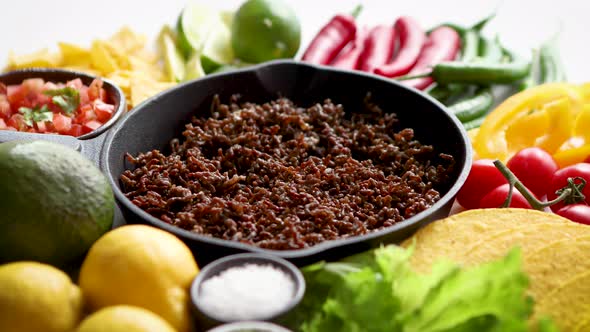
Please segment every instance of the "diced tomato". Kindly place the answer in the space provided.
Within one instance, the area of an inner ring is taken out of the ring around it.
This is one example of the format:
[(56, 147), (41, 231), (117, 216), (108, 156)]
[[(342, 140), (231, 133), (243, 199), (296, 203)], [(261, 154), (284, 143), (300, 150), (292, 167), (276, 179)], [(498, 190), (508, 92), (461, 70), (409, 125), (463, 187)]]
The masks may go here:
[(103, 100), (105, 91), (102, 89), (103, 83), (104, 82), (100, 79), (98, 78), (93, 80), (91, 84), (89, 85), (88, 96), (91, 101), (93, 101), (97, 99), (99, 99)]
[(85, 123), (84, 122), (83, 129), (83, 133), (85, 133), (85, 134), (93, 131), (99, 128), (102, 124), (101, 122), (94, 120), (93, 120)]
[(21, 114), (13, 114), (7, 123), (8, 126), (13, 127), (19, 131), (26, 131), (28, 127), (26, 123), (25, 124), (24, 116)]
[(84, 86), (79, 90), (80, 101), (80, 105), (82, 105), (86, 104), (90, 102), (89, 91), (90, 91), (88, 87)]
[(47, 132), (47, 127), (45, 122), (43, 121), (39, 121), (41, 122), (35, 122), (36, 128), (38, 133), (43, 133)]
[(76, 137), (81, 136), (83, 133), (83, 129), (82, 125), (77, 124), (73, 124), (69, 132), (67, 132), (67, 135), (70, 135)]
[(5, 130), (7, 129), (7, 125), (4, 120), (5, 119), (1, 119), (0, 117), (0, 130)]
[(57, 84), (56, 84), (52, 82), (45, 82), (44, 86), (43, 87), (43, 91), (52, 90), (54, 90), (59, 89)]
[(72, 126), (72, 119), (62, 114), (58, 113), (54, 113), (53, 118), (53, 123), (54, 127), (57, 132), (62, 134), (66, 134), (71, 130)]
[(23, 81), (22, 86), (26, 93), (42, 93), (45, 83), (43, 79), (39, 78), (30, 78), (32, 79), (27, 79)]
[(104, 103), (102, 100), (95, 100), (93, 103), (93, 108), (97, 117), (97, 119), (103, 123), (107, 121), (111, 118), (114, 111), (114, 105)]
[(0, 119), (4, 119), (8, 120), (12, 114), (10, 103), (5, 95), (0, 95)]
[(69, 81), (66, 84), (67, 87), (71, 87), (76, 89), (79, 90), (83, 85), (83, 84), (80, 78), (76, 78), (76, 79)]
[(23, 106), (19, 104), (22, 103), (25, 98), (24, 97), (24, 91), (21, 85), (8, 85), (7, 88), (7, 96), (8, 100), (12, 106), (13, 105), (17, 110), (19, 106)]

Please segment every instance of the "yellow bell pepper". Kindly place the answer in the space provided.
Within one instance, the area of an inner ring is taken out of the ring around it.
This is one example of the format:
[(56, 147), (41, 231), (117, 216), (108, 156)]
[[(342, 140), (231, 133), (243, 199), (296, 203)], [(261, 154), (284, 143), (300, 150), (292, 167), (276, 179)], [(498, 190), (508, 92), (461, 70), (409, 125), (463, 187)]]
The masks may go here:
[(560, 167), (564, 167), (573, 164), (583, 162), (590, 154), (590, 104), (585, 104), (583, 110), (576, 118), (574, 126), (573, 125), (572, 135), (560, 148), (553, 156)]
[[(572, 134), (565, 134), (571, 131), (573, 124), (572, 119), (581, 112), (586, 96), (590, 96), (590, 86), (586, 95), (584, 88), (573, 85), (562, 83), (551, 83), (534, 87), (512, 96), (506, 100), (488, 115), (481, 126), (473, 142), (474, 149), (480, 158), (500, 159), (505, 162), (523, 146), (524, 142), (530, 142), (534, 139), (534, 145), (539, 144), (550, 149), (557, 150)], [(530, 116), (540, 110), (546, 112), (549, 122), (544, 133), (539, 132), (539, 128), (534, 128), (535, 123), (544, 125), (546, 120), (542, 119), (545, 115), (536, 115), (540, 118), (527, 124)], [(515, 141), (517, 128), (526, 137)], [(567, 120), (562, 120), (560, 116), (565, 116)], [(552, 123), (558, 119), (558, 123)], [(511, 139), (510, 144), (507, 139)]]

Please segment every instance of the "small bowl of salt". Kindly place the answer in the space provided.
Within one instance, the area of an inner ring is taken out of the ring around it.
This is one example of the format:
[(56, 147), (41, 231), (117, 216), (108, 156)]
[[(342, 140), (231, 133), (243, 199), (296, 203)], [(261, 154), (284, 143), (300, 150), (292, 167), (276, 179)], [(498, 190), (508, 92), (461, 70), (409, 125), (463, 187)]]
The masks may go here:
[(191, 297), (196, 313), (196, 317), (201, 329), (207, 329), (221, 324), (242, 321), (268, 321), (275, 322), (300, 303), (305, 291), (305, 282), (302, 274), (297, 267), (284, 259), (266, 254), (245, 253), (228, 256), (217, 260), (205, 266), (195, 279), (191, 287)]

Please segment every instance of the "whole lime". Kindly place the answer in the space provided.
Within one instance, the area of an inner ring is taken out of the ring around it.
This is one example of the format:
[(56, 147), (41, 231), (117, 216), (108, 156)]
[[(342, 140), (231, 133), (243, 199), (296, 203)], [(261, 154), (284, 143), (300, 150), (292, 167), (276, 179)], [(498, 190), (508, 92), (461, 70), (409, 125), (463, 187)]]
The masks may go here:
[(292, 8), (281, 0), (248, 0), (238, 9), (233, 20), (232, 31), (232, 46), (236, 57), (246, 62), (253, 63), (259, 63), (275, 59), (294, 57), (299, 48), (301, 38), (300, 23)]
[(0, 263), (21, 260), (33, 260), (61, 266), (80, 258), (100, 236), (111, 228), (114, 214), (114, 200), (112, 190), (107, 180), (97, 167), (78, 152), (62, 145), (43, 141), (16, 141), (0, 144), (0, 212)]

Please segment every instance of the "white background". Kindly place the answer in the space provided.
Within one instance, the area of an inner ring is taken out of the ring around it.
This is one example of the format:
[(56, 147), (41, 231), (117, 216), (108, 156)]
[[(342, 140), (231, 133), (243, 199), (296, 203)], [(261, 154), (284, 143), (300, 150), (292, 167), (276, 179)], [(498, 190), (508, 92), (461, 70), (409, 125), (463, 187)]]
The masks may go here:
[[(363, 3), (364, 9), (359, 19), (361, 24), (393, 23), (399, 15), (410, 15), (415, 17), (427, 28), (443, 22), (473, 23), (497, 9), (497, 18), (486, 28), (485, 33), (490, 36), (499, 35), (504, 43), (524, 55), (562, 27), (560, 43), (564, 61), (570, 81), (577, 82), (590, 81), (590, 17), (590, 2), (586, 0), (562, 0), (558, 1), (544, 0), (449, 0), (445, 1), (427, 0), (392, 0), (285, 0), (294, 8), (301, 22), (302, 30), (302, 48), (308, 43), (320, 27), (336, 13), (350, 11), (359, 3)], [(188, 1), (202, 1), (221, 8), (236, 8), (244, 0), (149, 0), (145, 1), (135, 0), (23, 0), (11, 1), (3, 0), (0, 10), (0, 68), (5, 65), (9, 49), (19, 53), (31, 52), (45, 47), (54, 47), (59, 40), (89, 45), (91, 39), (107, 37), (124, 25), (154, 38), (163, 24), (174, 24), (179, 13)]]

